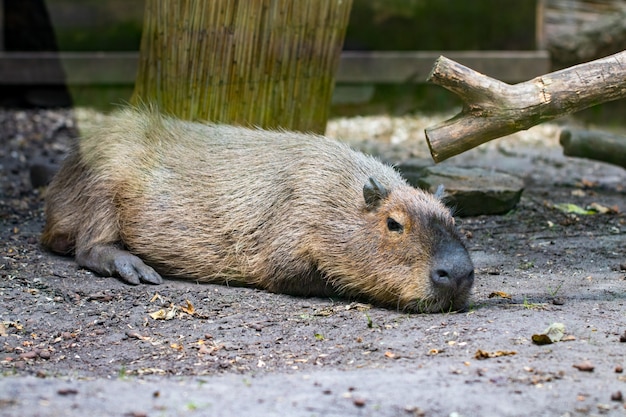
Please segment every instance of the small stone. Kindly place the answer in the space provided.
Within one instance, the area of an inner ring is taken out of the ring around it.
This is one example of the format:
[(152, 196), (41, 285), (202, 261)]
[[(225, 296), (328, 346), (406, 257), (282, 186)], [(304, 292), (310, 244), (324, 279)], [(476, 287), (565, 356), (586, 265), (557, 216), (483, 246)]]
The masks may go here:
[(552, 304), (557, 305), (564, 305), (565, 303), (565, 302), (564, 298), (560, 297), (556, 297), (552, 299)]
[(59, 389), (57, 392), (57, 394), (63, 396), (74, 395), (78, 394), (78, 390), (71, 388), (62, 388), (64, 389)]
[(620, 336), (619, 341), (623, 343), (626, 343), (626, 331), (621, 335)]
[(364, 407), (366, 404), (366, 400), (362, 398), (358, 397), (357, 397), (353, 399), (353, 404), (358, 407)]
[(623, 367), (620, 365), (616, 365), (615, 369), (615, 373), (623, 373)]
[(46, 349), (42, 349), (42, 350), (38, 352), (39, 357), (43, 359), (50, 359), (51, 355), (51, 353), (50, 351)]
[(621, 391), (618, 391), (611, 394), (611, 399), (612, 401), (616, 401), (620, 402), (623, 401), (623, 396)]
[(28, 352), (27, 352), (20, 354), (20, 358), (23, 359), (35, 359), (38, 355), (39, 354), (35, 351), (30, 351)]
[(572, 366), (582, 372), (592, 372), (595, 368), (593, 364), (588, 361), (584, 361), (577, 364), (575, 364)]

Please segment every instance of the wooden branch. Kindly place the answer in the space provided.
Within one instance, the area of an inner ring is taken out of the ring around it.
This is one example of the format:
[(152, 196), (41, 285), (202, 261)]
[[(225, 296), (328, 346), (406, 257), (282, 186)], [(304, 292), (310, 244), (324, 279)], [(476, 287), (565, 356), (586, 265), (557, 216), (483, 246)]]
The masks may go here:
[(442, 56), (437, 59), (427, 81), (440, 85), (458, 95), (464, 102), (464, 109), (453, 118), (425, 130), (427, 140), (433, 159), (439, 162), (491, 140), (525, 129), (560, 116), (582, 110), (597, 104), (626, 97), (626, 50), (607, 57), (547, 74), (519, 84), (510, 85), (484, 75)]
[(620, 166), (626, 169), (626, 137), (599, 131), (591, 131), (567, 128), (562, 130), (560, 136), (560, 142), (564, 151), (564, 155), (568, 156), (581, 157), (605, 162)]

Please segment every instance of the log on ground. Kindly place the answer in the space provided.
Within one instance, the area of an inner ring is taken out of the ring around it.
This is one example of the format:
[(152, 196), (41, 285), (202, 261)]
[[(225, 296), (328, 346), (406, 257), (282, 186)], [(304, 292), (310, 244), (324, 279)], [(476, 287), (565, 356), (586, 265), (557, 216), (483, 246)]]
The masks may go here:
[(592, 131), (570, 128), (566, 128), (561, 131), (560, 138), (560, 143), (563, 148), (564, 155), (591, 159), (609, 163), (620, 166), (626, 169), (626, 137), (602, 131)]

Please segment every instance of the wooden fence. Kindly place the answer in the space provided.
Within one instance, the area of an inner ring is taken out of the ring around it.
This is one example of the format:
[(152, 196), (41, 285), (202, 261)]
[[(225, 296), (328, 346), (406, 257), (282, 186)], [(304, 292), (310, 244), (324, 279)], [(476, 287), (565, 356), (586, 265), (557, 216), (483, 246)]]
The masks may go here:
[[(541, 51), (410, 51), (406, 52), (378, 51), (365, 52), (347, 51), (342, 53), (336, 80), (340, 84), (403, 83), (424, 83), (438, 55), (444, 55), (489, 76), (511, 83), (523, 81), (548, 72), (551, 68), (548, 52)], [(66, 84), (73, 85), (119, 85), (134, 84), (138, 61), (138, 52), (0, 52), (0, 84), (45, 85)], [(65, 76), (57, 70), (59, 60), (65, 71)]]

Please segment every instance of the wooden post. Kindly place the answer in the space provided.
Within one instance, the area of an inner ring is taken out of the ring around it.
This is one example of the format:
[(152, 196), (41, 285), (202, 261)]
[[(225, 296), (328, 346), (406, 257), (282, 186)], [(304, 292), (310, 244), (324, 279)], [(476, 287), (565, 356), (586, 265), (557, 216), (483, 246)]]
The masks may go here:
[(597, 104), (626, 97), (626, 50), (608, 57), (575, 66), (534, 78), (526, 82), (510, 85), (484, 75), (448, 59), (442, 56), (435, 63), (428, 80), (457, 94), (464, 102), (463, 110), (453, 118), (425, 130), (427, 140), (433, 159), (439, 162), (491, 140), (522, 130), (563, 115), (575, 112)]
[(351, 6), (351, 0), (262, 0), (248, 1), (216, 0), (147, 0), (138, 75), (132, 101), (156, 103), (162, 110), (186, 119), (201, 119), (232, 124), (321, 132), (325, 129), (334, 82), (334, 74), (337, 68)]

